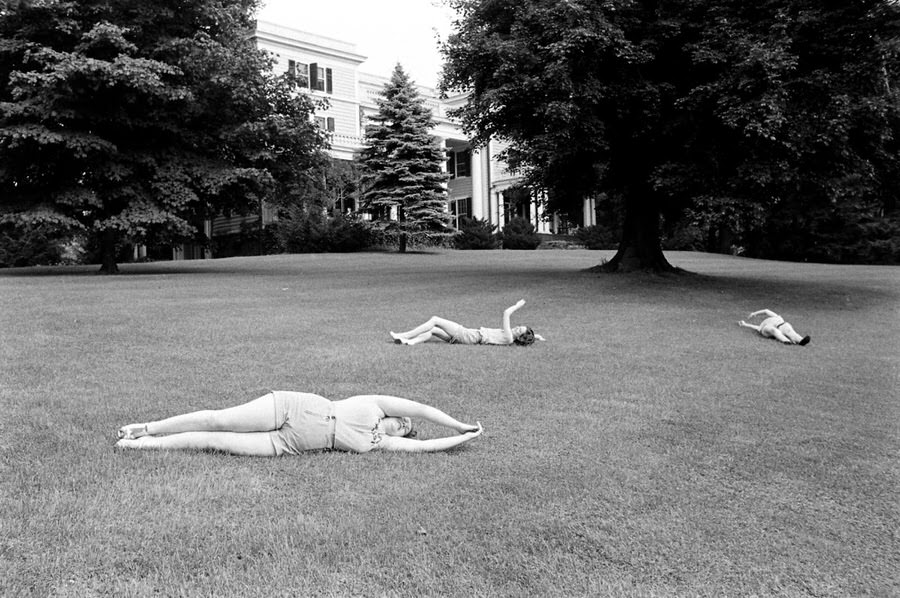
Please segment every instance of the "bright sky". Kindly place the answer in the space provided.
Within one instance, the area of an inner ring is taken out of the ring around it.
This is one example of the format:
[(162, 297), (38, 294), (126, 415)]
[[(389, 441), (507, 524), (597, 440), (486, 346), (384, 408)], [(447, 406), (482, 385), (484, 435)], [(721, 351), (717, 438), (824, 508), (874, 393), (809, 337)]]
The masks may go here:
[(454, 13), (439, 0), (319, 0), (312, 2), (297, 0), (263, 0), (263, 5), (257, 15), (258, 19), (356, 44), (357, 52), (369, 58), (360, 66), (363, 72), (389, 77), (397, 61), (417, 84), (436, 86), (441, 63), (437, 45), (438, 38), (445, 40), (450, 31)]

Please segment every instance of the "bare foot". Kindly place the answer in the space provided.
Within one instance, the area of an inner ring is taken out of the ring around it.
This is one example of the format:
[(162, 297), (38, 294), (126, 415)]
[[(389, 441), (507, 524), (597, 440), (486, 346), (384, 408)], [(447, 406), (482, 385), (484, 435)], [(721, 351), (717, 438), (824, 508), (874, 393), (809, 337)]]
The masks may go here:
[(117, 432), (117, 438), (122, 439), (131, 440), (139, 438), (148, 434), (147, 428), (147, 424), (131, 424), (121, 427)]
[(140, 449), (149, 441), (154, 437), (148, 436), (143, 436), (140, 438), (122, 438), (115, 443), (115, 449)]

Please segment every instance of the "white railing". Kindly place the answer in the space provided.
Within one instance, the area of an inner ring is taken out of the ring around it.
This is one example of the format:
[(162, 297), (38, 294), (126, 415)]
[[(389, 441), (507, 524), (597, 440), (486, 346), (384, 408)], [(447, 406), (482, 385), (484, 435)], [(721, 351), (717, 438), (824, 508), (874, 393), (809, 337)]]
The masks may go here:
[(331, 139), (332, 145), (336, 145), (345, 147), (360, 148), (363, 146), (364, 139), (362, 137), (343, 134), (331, 134)]

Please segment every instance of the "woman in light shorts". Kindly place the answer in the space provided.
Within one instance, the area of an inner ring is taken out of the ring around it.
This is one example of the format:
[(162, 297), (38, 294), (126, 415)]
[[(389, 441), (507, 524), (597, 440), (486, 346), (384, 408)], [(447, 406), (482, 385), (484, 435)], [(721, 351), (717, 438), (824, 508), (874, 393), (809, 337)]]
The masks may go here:
[[(360, 395), (333, 402), (316, 394), (284, 391), (274, 391), (242, 405), (225, 409), (197, 411), (153, 422), (126, 425), (118, 430), (117, 448), (159, 450), (213, 450), (238, 455), (271, 457), (285, 455), (294, 455), (313, 450), (334, 450), (363, 453), (378, 449), (392, 451), (429, 452), (449, 449), (482, 435), (482, 426), (462, 423), (438, 409), (415, 401), (384, 395)], [(412, 418), (419, 418), (456, 431), (455, 436), (418, 440), (413, 429)]]
[(513, 313), (525, 305), (525, 300), (519, 300), (516, 304), (506, 309), (503, 313), (500, 329), (483, 327), (476, 329), (467, 328), (455, 322), (440, 317), (434, 316), (420, 326), (406, 332), (399, 333), (389, 332), (396, 344), (415, 345), (434, 339), (454, 344), (479, 345), (510, 345), (514, 344), (524, 346), (530, 345), (536, 340), (545, 340), (541, 336), (534, 333), (532, 329), (525, 326), (510, 327), (510, 318)]

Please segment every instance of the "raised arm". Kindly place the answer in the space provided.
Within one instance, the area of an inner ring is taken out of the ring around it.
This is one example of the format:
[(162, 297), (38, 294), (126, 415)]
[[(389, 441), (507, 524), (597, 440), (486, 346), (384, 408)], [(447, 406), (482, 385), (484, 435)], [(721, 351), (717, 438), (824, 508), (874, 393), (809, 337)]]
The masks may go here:
[(511, 315), (523, 306), (525, 305), (525, 300), (520, 299), (516, 304), (507, 308), (503, 313), (501, 326), (503, 331), (508, 338), (511, 344), (513, 338), (510, 321)]
[(751, 313), (749, 317), (754, 317), (761, 314), (765, 315), (767, 317), (777, 317), (778, 315), (770, 310), (768, 309), (762, 309)]
[(478, 430), (480, 426), (475, 426), (461, 422), (442, 411), (438, 409), (412, 400), (386, 395), (366, 395), (352, 398), (374, 401), (386, 416), (420, 418), (435, 424), (452, 429), (460, 433), (464, 433)]
[(379, 448), (383, 450), (399, 452), (433, 452), (446, 450), (467, 442), (481, 435), (483, 430), (479, 421), (475, 430), (466, 432), (455, 436), (423, 440), (418, 440), (404, 437), (390, 436), (384, 436), (379, 444)]

